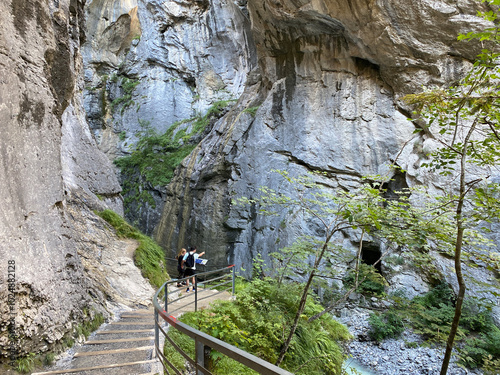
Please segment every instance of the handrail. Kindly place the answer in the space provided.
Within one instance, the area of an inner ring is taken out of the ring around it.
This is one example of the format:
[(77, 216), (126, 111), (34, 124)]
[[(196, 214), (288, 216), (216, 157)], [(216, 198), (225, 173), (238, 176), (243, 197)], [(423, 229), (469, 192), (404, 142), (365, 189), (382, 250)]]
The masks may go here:
[[(167, 374), (170, 373), (168, 369), (176, 374), (180, 374), (180, 371), (173, 366), (164, 356), (162, 348), (159, 347), (159, 335), (160, 331), (169, 341), (170, 339), (165, 331), (160, 327), (160, 318), (172, 327), (195, 340), (195, 359), (192, 359), (177, 346), (173, 345), (176, 350), (189, 362), (195, 367), (197, 375), (212, 375), (209, 369), (205, 368), (205, 352), (208, 348), (212, 348), (254, 370), (261, 374), (268, 375), (293, 375), (293, 374), (270, 363), (223, 341), (215, 338), (179, 321), (174, 317), (168, 315), (168, 285), (181, 281), (185, 279), (172, 280), (165, 282), (154, 295), (153, 302), (155, 313), (155, 345), (156, 355), (160, 360)], [(201, 273), (195, 276), (196, 279), (201, 276), (205, 277), (215, 273), (219, 274), (223, 272), (231, 272), (232, 280), (232, 293), (234, 296), (234, 284), (235, 278), (234, 265), (220, 269)], [(165, 300), (164, 309), (161, 308), (158, 299), (163, 289), (165, 296)], [(198, 284), (195, 279), (195, 312), (197, 308), (197, 298)], [(220, 280), (222, 277), (215, 277), (212, 279), (205, 280), (202, 284), (206, 284), (214, 280)]]

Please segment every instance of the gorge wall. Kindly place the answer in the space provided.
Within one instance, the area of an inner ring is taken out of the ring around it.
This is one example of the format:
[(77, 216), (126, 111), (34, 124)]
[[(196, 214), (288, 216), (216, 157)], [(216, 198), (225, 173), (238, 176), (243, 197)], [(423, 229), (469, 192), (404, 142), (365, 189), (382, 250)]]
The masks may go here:
[[(88, 38), (82, 49), (85, 63), (85, 106), (91, 127), (101, 148), (111, 160), (129, 153), (141, 134), (148, 130), (153, 130), (161, 134), (173, 125), (206, 113), (207, 109), (215, 103), (235, 101), (243, 91), (247, 73), (257, 64), (247, 11), (238, 2), (224, 1), (102, 0), (87, 1), (86, 12)], [(153, 185), (143, 181), (139, 184), (130, 182), (133, 187), (125, 190), (124, 196), (127, 203), (126, 217), (148, 234), (152, 232), (160, 217), (166, 194), (165, 186)], [(138, 189), (147, 189), (151, 202), (134, 198)], [(121, 176), (128, 180), (134, 176)], [(126, 187), (128, 181), (122, 181)]]
[[(109, 316), (110, 303), (140, 304), (152, 287), (138, 282), (137, 296), (128, 295), (126, 291), (118, 291), (115, 284), (120, 284), (121, 276), (113, 274), (110, 256), (118, 257), (123, 245), (106, 224), (93, 211), (108, 208), (123, 212), (120, 185), (108, 159), (98, 148), (87, 124), (82, 102), (83, 79), (80, 47), (85, 40), (83, 11), (85, 2), (80, 0), (7, 0), (0, 3), (0, 207), (0, 358), (54, 350), (68, 337), (72, 339), (76, 326), (99, 315)], [(140, 273), (130, 260), (129, 273)]]
[[(212, 267), (234, 264), (249, 273), (254, 259), (259, 253), (268, 263), (270, 253), (290, 244), (301, 234), (319, 235), (317, 226), (309, 222), (288, 218), (285, 212), (274, 218), (260, 216), (250, 209), (231, 205), (232, 197), (254, 197), (261, 185), (286, 190), (271, 169), (284, 169), (294, 175), (316, 170), (327, 174), (324, 184), (332, 189), (351, 189), (360, 185), (362, 175), (388, 174), (394, 178), (394, 187), (413, 187), (425, 182), (434, 192), (448, 189), (444, 181), (420, 168), (426, 151), (435, 146), (431, 133), (412, 134), (418, 125), (406, 120), (412, 113), (399, 98), (428, 86), (448, 85), (462, 76), (480, 50), (480, 44), (457, 42), (457, 34), (483, 28), (487, 24), (476, 12), (486, 6), (472, 0), (450, 1), (389, 1), (289, 0), (237, 1), (215, 0), (196, 1), (94, 0), (87, 3), (88, 33), (93, 36), (84, 46), (86, 90), (85, 102), (94, 133), (102, 150), (112, 159), (129, 154), (147, 125), (162, 133), (168, 129), (190, 132), (193, 117), (204, 114), (215, 102), (234, 100), (231, 110), (218, 121), (211, 121), (204, 133), (190, 140), (196, 147), (177, 169), (169, 185), (154, 186), (146, 181), (138, 183), (122, 173), (122, 183), (141, 193), (145, 190), (155, 201), (126, 200), (126, 216), (145, 231), (154, 234), (172, 259), (181, 247), (194, 245), (206, 252)], [(413, 272), (405, 270), (390, 280), (394, 287), (409, 287), (411, 296), (426, 291), (425, 283)], [(359, 237), (350, 231), (334, 239), (348, 248), (357, 249)], [(438, 269), (452, 281), (447, 261), (438, 260)], [(136, 83), (124, 105), (125, 85), (131, 80)], [(396, 174), (387, 167), (394, 162), (407, 172)]]
[[(284, 213), (277, 218), (263, 217), (248, 209), (230, 205), (231, 198), (242, 196), (253, 197), (260, 186), (285, 189), (271, 169), (285, 169), (295, 176), (310, 171), (324, 171), (328, 177), (324, 183), (332, 188), (350, 189), (360, 185), (362, 175), (386, 173), (390, 163), (395, 162), (408, 172), (395, 176), (400, 186), (415, 186), (424, 181), (434, 189), (446, 188), (439, 179), (434, 179), (419, 168), (423, 155), (422, 150), (434, 141), (427, 135), (412, 135), (416, 125), (406, 120), (412, 112), (398, 100), (401, 96), (418, 91), (423, 86), (449, 84), (460, 76), (478, 51), (479, 46), (458, 42), (455, 37), (461, 32), (483, 26), (485, 21), (475, 15), (480, 4), (473, 1), (423, 1), (411, 2), (381, 1), (305, 1), (248, 1), (247, 5), (258, 63), (247, 77), (245, 90), (232, 110), (222, 119), (184, 162), (167, 190), (165, 208), (156, 232), (157, 239), (173, 254), (177, 249), (190, 243), (197, 244), (215, 264), (235, 263), (239, 267), (251, 269), (252, 259), (260, 253), (267, 262), (269, 252), (290, 244), (299, 233), (316, 235), (317, 228), (309, 223), (289, 220)], [(347, 246), (356, 247), (356, 235), (351, 233), (336, 239)]]
[[(426, 86), (448, 84), (460, 78), (481, 46), (456, 41), (457, 34), (484, 27), (484, 20), (475, 14), (482, 5), (474, 0), (411, 1), (379, 0), (7, 0), (0, 2), (0, 115), (2, 130), (0, 141), (0, 237), (1, 241), (0, 344), (2, 356), (10, 355), (7, 260), (16, 261), (16, 350), (23, 354), (51, 349), (73, 331), (75, 325), (97, 313), (108, 314), (107, 301), (129, 304), (144, 303), (117, 286), (109, 261), (124, 245), (92, 211), (109, 207), (122, 213), (121, 188), (112, 161), (130, 153), (142, 135), (175, 128), (175, 134), (193, 134), (191, 139), (182, 140), (195, 148), (182, 162), (168, 185), (153, 185), (146, 180), (134, 184), (132, 191), (147, 192), (153, 201), (128, 200), (126, 217), (147, 232), (154, 233), (171, 259), (182, 246), (194, 245), (206, 252), (212, 266), (234, 264), (250, 273), (253, 259), (259, 254), (268, 262), (270, 253), (293, 242), (299, 234), (320, 235), (314, 223), (288, 218), (285, 212), (274, 218), (260, 216), (251, 209), (231, 205), (232, 197), (255, 196), (259, 187), (284, 188), (270, 169), (285, 169), (295, 176), (310, 171), (326, 172), (324, 184), (332, 189), (351, 189), (360, 185), (362, 175), (388, 172), (388, 165), (396, 161), (407, 173), (394, 175), (396, 186), (415, 186), (424, 182), (436, 190), (447, 189), (443, 182), (420, 169), (424, 151), (434, 143), (430, 134), (413, 134), (416, 125), (406, 120), (411, 111), (398, 98)], [(418, 294), (427, 288), (415, 274), (408, 271), (405, 282), (396, 274), (391, 285), (411, 285)], [(196, 134), (195, 123), (217, 103), (225, 107)], [(354, 231), (337, 236), (336, 241), (354, 250), (359, 239)], [(453, 279), (444, 260), (438, 264), (445, 276)], [(120, 175), (123, 186), (132, 176)]]

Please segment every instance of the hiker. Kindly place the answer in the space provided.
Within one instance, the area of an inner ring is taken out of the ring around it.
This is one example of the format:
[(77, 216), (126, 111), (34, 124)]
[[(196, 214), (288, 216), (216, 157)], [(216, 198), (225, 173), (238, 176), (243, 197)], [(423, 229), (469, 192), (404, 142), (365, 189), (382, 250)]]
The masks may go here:
[[(205, 251), (197, 255), (197, 247), (190, 247), (188, 252), (184, 255), (182, 264), (185, 266), (185, 271), (184, 276), (187, 277), (193, 276), (191, 279), (193, 287), (193, 292), (196, 288), (195, 279), (194, 275), (196, 270), (196, 260), (205, 254)], [(189, 292), (189, 277), (187, 280), (187, 288), (186, 292)]]
[[(185, 273), (185, 268), (183, 264), (183, 260), (184, 256), (186, 253), (186, 249), (182, 248), (177, 255), (177, 259), (178, 263), (177, 267), (178, 273), (178, 280), (179, 280), (185, 277), (184, 275)], [(179, 281), (177, 283), (177, 287), (181, 287), (181, 286), (186, 284), (185, 280), (182, 283)]]

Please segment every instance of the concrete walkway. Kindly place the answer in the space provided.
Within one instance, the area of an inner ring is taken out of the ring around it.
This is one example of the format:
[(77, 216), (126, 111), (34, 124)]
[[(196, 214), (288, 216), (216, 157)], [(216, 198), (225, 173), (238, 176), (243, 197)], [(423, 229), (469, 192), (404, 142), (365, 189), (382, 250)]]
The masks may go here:
[[(195, 299), (195, 292), (190, 289), (189, 293), (186, 293), (186, 287), (177, 288), (171, 287), (169, 289), (169, 300), (173, 301), (179, 298), (181, 299), (168, 304), (168, 315), (171, 315), (177, 318), (186, 312), (194, 311), (195, 307), (194, 301)], [(213, 302), (217, 300), (227, 300), (231, 299), (231, 294), (227, 292), (220, 292), (216, 290), (206, 290), (199, 288), (197, 292), (198, 301), (197, 305), (198, 309), (208, 307)]]

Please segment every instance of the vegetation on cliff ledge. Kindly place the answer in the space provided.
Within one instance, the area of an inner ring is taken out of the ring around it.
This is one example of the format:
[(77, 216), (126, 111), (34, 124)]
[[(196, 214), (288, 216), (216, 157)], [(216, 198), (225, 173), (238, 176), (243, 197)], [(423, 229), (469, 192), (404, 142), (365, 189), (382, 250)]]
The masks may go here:
[(142, 205), (146, 203), (155, 208), (155, 202), (149, 192), (150, 189), (166, 186), (171, 180), (175, 170), (186, 156), (190, 154), (197, 145), (195, 138), (204, 132), (211, 120), (219, 117), (223, 111), (234, 100), (223, 100), (215, 103), (210, 107), (204, 116), (198, 116), (174, 123), (165, 133), (160, 134), (150, 126), (149, 122), (143, 121), (143, 131), (139, 134), (139, 139), (134, 149), (130, 155), (117, 159), (114, 163), (120, 168), (123, 179), (123, 194), (125, 198), (124, 203), (126, 209), (132, 204)]

